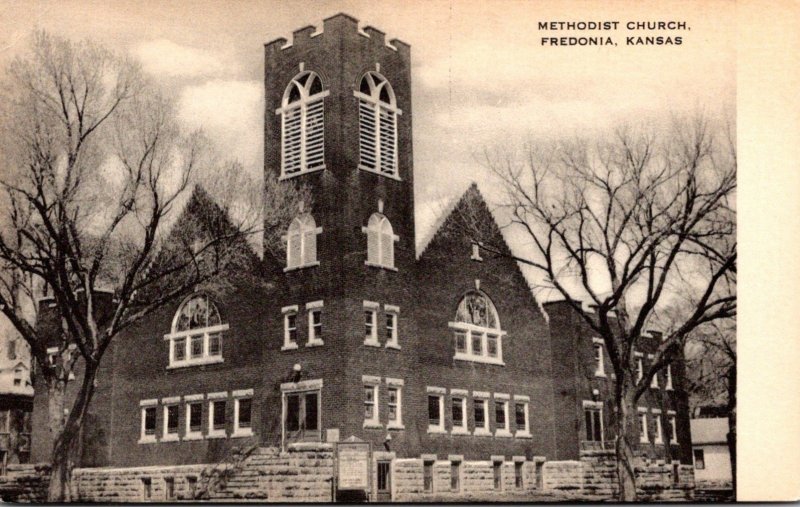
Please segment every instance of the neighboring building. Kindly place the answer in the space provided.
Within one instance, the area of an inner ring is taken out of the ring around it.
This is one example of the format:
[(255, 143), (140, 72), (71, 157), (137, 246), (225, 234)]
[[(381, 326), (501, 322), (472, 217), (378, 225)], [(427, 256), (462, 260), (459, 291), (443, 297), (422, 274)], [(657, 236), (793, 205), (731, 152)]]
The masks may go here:
[[(576, 458), (584, 440), (610, 440), (606, 384), (567, 364), (574, 358), (592, 358), (593, 340), (552, 305), (550, 326), (515, 261), (488, 255), (462, 235), (457, 218), (465, 206), (500, 238), (500, 231), (476, 186), (469, 188), (418, 255), (415, 246), (410, 47), (397, 39), (387, 45), (383, 33), (342, 14), (326, 19), (321, 33), (309, 26), (294, 32), (292, 44), (281, 38), (265, 45), (265, 172), (311, 186), (313, 209), (301, 209), (286, 230), (286, 259), (252, 259), (253, 281), (244, 279), (223, 291), (201, 290), (185, 300), (161, 309), (116, 338), (104, 357), (84, 438), (83, 466), (127, 466), (218, 462), (232, 446), (254, 443), (281, 446), (300, 441), (337, 440), (355, 436), (400, 456), (490, 460), (495, 456), (542, 456), (552, 459)], [(655, 423), (669, 443), (668, 420), (676, 412), (675, 436), (681, 448), (690, 446), (684, 403), (672, 400), (666, 385), (653, 400), (667, 399), (666, 405), (647, 405), (648, 422), (661, 409), (664, 423)], [(46, 459), (49, 447), (46, 423), (47, 399), (37, 396), (34, 423), (34, 460)], [(201, 190), (195, 192), (184, 213), (215, 206)], [(591, 432), (582, 426), (584, 414), (599, 410)], [(592, 382), (604, 390), (600, 398), (592, 397)], [(682, 372), (674, 370), (672, 381), (679, 385)]]
[(698, 488), (730, 488), (732, 484), (732, 469), (727, 436), (729, 429), (729, 422), (727, 418), (703, 418), (691, 420), (691, 436), (695, 478)]
[(31, 356), (27, 345), (5, 318), (1, 318), (0, 331), (0, 472), (4, 471), (7, 464), (27, 463), (30, 455), (31, 445), (31, 415), (33, 407), (33, 391), (30, 372)]

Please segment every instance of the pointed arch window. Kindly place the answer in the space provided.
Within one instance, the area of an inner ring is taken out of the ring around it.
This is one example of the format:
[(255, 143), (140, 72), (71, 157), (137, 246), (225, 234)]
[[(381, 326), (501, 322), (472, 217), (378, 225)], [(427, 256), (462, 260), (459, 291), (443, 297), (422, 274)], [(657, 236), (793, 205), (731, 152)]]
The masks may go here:
[(322, 232), (322, 228), (317, 226), (313, 217), (309, 214), (304, 214), (294, 219), (288, 229), (285, 237), (287, 256), (287, 265), (284, 271), (319, 265), (317, 257), (317, 235)]
[(367, 226), (362, 229), (367, 235), (367, 259), (365, 264), (395, 270), (394, 243), (399, 240), (399, 236), (394, 234), (392, 226), (387, 217), (379, 213), (374, 213), (370, 218)]
[(164, 336), (165, 340), (169, 341), (169, 368), (173, 368), (222, 362), (222, 333), (229, 329), (229, 325), (222, 322), (219, 311), (216, 306), (207, 295), (194, 295), (182, 303), (173, 320), (172, 332)]
[(281, 157), (282, 179), (300, 174), (324, 169), (324, 99), (330, 92), (324, 89), (320, 78), (315, 72), (305, 71), (294, 77), (285, 90), (281, 107), (275, 112), (281, 115)]
[(397, 152), (397, 116), (403, 112), (396, 106), (396, 98), (391, 86), (385, 77), (375, 72), (369, 72), (364, 75), (359, 83), (359, 89), (353, 93), (359, 100), (359, 123), (360, 169), (399, 179)]
[(467, 293), (459, 303), (454, 321), (447, 323), (454, 333), (455, 345), (454, 359), (504, 365), (502, 353), (502, 339), (507, 333), (501, 329), (496, 308), (487, 295), (481, 291), (475, 290)]

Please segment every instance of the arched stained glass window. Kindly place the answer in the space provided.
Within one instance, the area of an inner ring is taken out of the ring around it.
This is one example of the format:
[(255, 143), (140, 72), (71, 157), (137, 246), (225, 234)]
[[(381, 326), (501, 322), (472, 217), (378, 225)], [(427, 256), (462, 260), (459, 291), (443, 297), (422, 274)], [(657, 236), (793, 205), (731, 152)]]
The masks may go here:
[(207, 295), (202, 294), (192, 296), (182, 303), (173, 320), (172, 332), (164, 337), (170, 341), (169, 358), (169, 368), (217, 362), (222, 362), (222, 332), (229, 328), (228, 324), (224, 324), (221, 319), (220, 314), (216, 306)]
[(362, 78), (359, 84), (359, 90), (355, 93), (359, 100), (359, 116), (360, 168), (381, 174), (398, 177), (397, 153), (397, 115), (401, 113), (396, 104), (396, 98), (391, 86), (386, 78), (376, 72), (368, 72)]
[(495, 306), (485, 293), (475, 290), (467, 293), (458, 304), (454, 321), (449, 323), (449, 327), (454, 330), (455, 346), (455, 359), (489, 363), (494, 364), (503, 364), (502, 353), (502, 338), (506, 333), (500, 328), (500, 321)]
[(329, 93), (324, 90), (320, 77), (315, 72), (305, 71), (295, 76), (286, 89), (282, 101), (282, 107), (278, 110), (282, 118), (282, 173), (283, 177), (324, 168), (324, 97)]

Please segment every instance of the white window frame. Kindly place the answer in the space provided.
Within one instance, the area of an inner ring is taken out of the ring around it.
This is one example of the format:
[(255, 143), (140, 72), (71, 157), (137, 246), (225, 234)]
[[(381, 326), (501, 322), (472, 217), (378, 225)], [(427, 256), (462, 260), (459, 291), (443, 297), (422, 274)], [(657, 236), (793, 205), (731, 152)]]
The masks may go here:
[[(286, 246), (286, 266), (283, 271), (288, 272), (305, 268), (319, 266), (319, 236), (323, 231), (322, 226), (316, 226), (316, 222), (311, 214), (307, 213), (293, 219), (285, 235), (281, 238)], [(308, 258), (306, 235), (309, 232), (313, 232), (317, 237), (313, 260)], [(300, 246), (298, 263), (294, 265), (290, 264), (291, 256), (291, 241), (300, 241)]]
[(644, 372), (643, 359), (643, 354), (640, 352), (634, 352), (637, 362), (637, 383), (643, 379)]
[(284, 326), (284, 339), (281, 351), (297, 349), (299, 346), (295, 338), (294, 342), (291, 338), (291, 329), (289, 325), (289, 320), (292, 315), (295, 317), (295, 328), (294, 326), (295, 337), (297, 337), (297, 329), (299, 309), (298, 305), (284, 306), (282, 310)]
[[(140, 438), (138, 442), (139, 444), (148, 443), (154, 443), (158, 441), (157, 434), (158, 425), (157, 421), (158, 405), (158, 399), (140, 400)], [(154, 411), (156, 419), (152, 435), (147, 435), (145, 427), (146, 423), (146, 411), (149, 409), (155, 410)], [(6, 421), (10, 423), (10, 414)]]
[(649, 436), (649, 431), (647, 417), (647, 409), (643, 407), (638, 407), (637, 414), (639, 418), (640, 434), (640, 443), (650, 443)]
[[(495, 431), (494, 435), (497, 437), (510, 437), (513, 435), (510, 431), (509, 408), (509, 395), (502, 393), (494, 393), (493, 398), (493, 406), (492, 417), (495, 427)], [(504, 427), (497, 427), (496, 406), (497, 403), (502, 403), (503, 407), (505, 424)]]
[[(224, 362), (222, 351), (223, 338), (222, 333), (229, 330), (229, 324), (225, 323), (203, 328), (198, 328), (175, 332), (173, 331), (164, 335), (163, 339), (169, 342), (169, 361), (167, 369), (173, 369), (208, 364), (212, 364)], [(191, 357), (191, 338), (202, 334), (203, 342), (203, 350), (200, 357)], [(175, 360), (175, 339), (185, 338), (185, 352), (184, 359), (179, 361)], [(212, 335), (219, 335), (220, 345), (220, 351), (219, 355), (210, 355), (210, 339)], [(197, 296), (193, 295), (182, 302), (173, 318), (172, 330), (174, 330), (183, 307), (187, 302)], [(207, 295), (207, 305), (215, 305)]]
[(387, 378), (385, 379), (387, 386), (387, 408), (389, 404), (389, 400), (388, 389), (397, 389), (397, 399), (396, 408), (397, 420), (395, 421), (388, 420), (388, 409), (387, 412), (387, 429), (401, 430), (406, 428), (403, 423), (403, 394), (404, 380), (395, 378)]
[(214, 429), (214, 419), (215, 411), (214, 402), (221, 401), (225, 401), (226, 410), (227, 412), (227, 405), (228, 399), (227, 392), (219, 392), (215, 393), (210, 393), (207, 395), (208, 403), (208, 429), (206, 435), (207, 438), (227, 438), (227, 417), (225, 423), (225, 427), (218, 429)]
[[(385, 344), (385, 348), (401, 349), (399, 342), (399, 322), (400, 310), (399, 306), (393, 305), (384, 305), (384, 312), (386, 317), (386, 321), (387, 340)], [(390, 328), (388, 325), (388, 317), (389, 315), (393, 316), (394, 327)]]
[[(363, 423), (363, 428), (382, 428), (383, 426), (380, 422), (380, 408), (379, 395), (380, 377), (363, 375), (362, 378), (363, 390), (365, 393), (367, 389), (372, 389), (372, 417), (368, 419), (365, 416)], [(367, 403), (366, 399), (362, 399), (362, 405), (366, 405)]]
[[(653, 389), (659, 389), (660, 387), (658, 377), (658, 372), (656, 372), (653, 376), (649, 387)], [(654, 354), (648, 354), (648, 356), (647, 357), (651, 364), (654, 358)]]
[(662, 413), (660, 409), (653, 409), (652, 412), (655, 422), (656, 434), (654, 440), (654, 444), (659, 445), (663, 444), (664, 440), (663, 439), (663, 431), (661, 417), (661, 413)]
[[(180, 434), (180, 397), (171, 397), (162, 399), (163, 425), (161, 442), (167, 442), (178, 441), (181, 439)], [(169, 423), (169, 419), (168, 415), (170, 407), (175, 407), (177, 410), (176, 433), (168, 433)]]
[(366, 314), (364, 322), (365, 327), (364, 338), (364, 345), (376, 347), (380, 346), (377, 327), (378, 327), (378, 310), (380, 306), (379, 303), (364, 300), (363, 303), (364, 313), (370, 312), (372, 321), (371, 326), (372, 332), (370, 336), (367, 336), (366, 331)]
[(529, 412), (530, 400), (529, 396), (525, 395), (514, 395), (513, 398), (515, 406), (515, 425), (516, 423), (516, 404), (523, 404), (524, 406), (525, 426), (523, 430), (516, 428), (514, 436), (518, 438), (532, 438), (532, 435), (530, 431), (530, 416)]
[(671, 364), (668, 364), (666, 368), (666, 375), (665, 390), (673, 390), (673, 386), (671, 368)]
[[(426, 417), (428, 421), (427, 433), (431, 434), (441, 434), (446, 433), (444, 404), (444, 400), (446, 393), (446, 389), (439, 387), (431, 386), (427, 386), (426, 391), (426, 402), (425, 406), (426, 413)], [(429, 405), (429, 397), (438, 397), (439, 419), (439, 424), (434, 426), (430, 424)]]
[[(473, 434), (476, 436), (491, 436), (490, 423), (490, 417), (488, 409), (488, 404), (490, 396), (488, 392), (479, 392), (473, 391), (472, 395), (473, 397), (473, 420), (475, 424)], [(474, 418), (475, 407), (480, 404), (483, 408), (484, 418), (483, 426), (481, 427), (477, 426), (477, 423)]]
[[(315, 103), (320, 99), (323, 103), (323, 122), (322, 126), (323, 132), (322, 144), (324, 157), (324, 140), (325, 136), (324, 111), (324, 98), (330, 94), (329, 90), (325, 89), (313, 95), (308, 95), (309, 89), (314, 77), (320, 80), (320, 84), (324, 87), (321, 77), (317, 73), (306, 71), (301, 71), (290, 82), (285, 91), (281, 106), (274, 113), (281, 116), (280, 144), (281, 148), (281, 175), (278, 180), (283, 180), (326, 169), (324, 159), (322, 165), (309, 169), (307, 162), (307, 148), (308, 106)], [(284, 137), (285, 131), (286, 113), (300, 107), (300, 170), (286, 174), (286, 158)], [(291, 87), (295, 86), (295, 80), (307, 73), (312, 74), (304, 86), (298, 86), (301, 92), (301, 99), (296, 102), (288, 103), (288, 94)]]
[[(394, 233), (394, 229), (387, 217), (381, 213), (373, 213), (370, 217), (367, 226), (362, 226), (362, 231), (367, 237), (367, 258), (364, 265), (395, 271), (399, 271), (396, 265), (396, 254), (395, 243), (399, 242), (400, 237)], [(376, 259), (370, 259), (369, 254), (369, 239), (370, 235), (377, 235), (377, 252), (375, 252)], [(392, 248), (392, 259), (393, 263), (391, 265), (383, 263), (385, 248)], [(387, 223), (391, 231), (390, 240), (387, 247), (383, 232), (383, 222)], [(375, 216), (379, 217), (374, 220)]]
[(461, 426), (456, 426), (454, 418), (453, 420), (451, 433), (455, 435), (466, 435), (470, 433), (468, 427), (468, 402), (467, 404), (468, 396), (467, 390), (453, 389), (451, 391), (451, 419), (452, 417), (452, 409), (455, 404), (456, 400), (460, 400), (462, 409), (461, 420)]
[(671, 427), (671, 442), (670, 440), (671, 445), (678, 445), (677, 430), (677, 425), (676, 412), (672, 410), (668, 410), (667, 413), (669, 423)]
[[(254, 410), (253, 403), (254, 393), (253, 389), (246, 389), (244, 390), (238, 390), (233, 392), (232, 395), (234, 399), (234, 418), (233, 431), (231, 435), (232, 438), (253, 436), (253, 418)], [(250, 427), (240, 427), (239, 415), (240, 406), (240, 402), (246, 399), (250, 400), (251, 405), (250, 412)]]
[(592, 338), (593, 346), (593, 350), (595, 353), (595, 365), (596, 365), (594, 373), (596, 377), (606, 377), (604, 356), (605, 354), (605, 345), (603, 339), (594, 337)]
[[(600, 431), (600, 443), (605, 442), (604, 411), (604, 405), (602, 401), (597, 401), (583, 400), (582, 405), (584, 412), (584, 419), (586, 410), (594, 411), (599, 413)], [(584, 421), (584, 424), (588, 424), (588, 421)]]
[(316, 333), (316, 329), (313, 320), (314, 313), (319, 313), (320, 317), (320, 328), (322, 329), (323, 333), (319, 333), (324, 336), (324, 326), (322, 311), (323, 311), (324, 303), (322, 300), (312, 302), (305, 304), (308, 316), (307, 318), (308, 322), (308, 340), (305, 347), (324, 346), (324, 340), (318, 337)]
[[(377, 72), (372, 71), (368, 73), (379, 78), (381, 82), (374, 85), (374, 79), (370, 87), (370, 95), (363, 93), (358, 89), (354, 90), (354, 96), (359, 99), (359, 118), (360, 116), (361, 101), (366, 102), (370, 108), (374, 108), (374, 121), (375, 127), (374, 140), (375, 148), (373, 153), (376, 167), (374, 169), (362, 164), (361, 155), (359, 155), (358, 169), (400, 181), (398, 143), (399, 117), (403, 111), (396, 106), (396, 97), (390, 84), (386, 78)], [(392, 139), (394, 158), (392, 172), (386, 172), (381, 169), (381, 114), (382, 110), (394, 116), (394, 134)], [(390, 99), (389, 104), (380, 100), (380, 92), (382, 86), (387, 88)], [(360, 129), (359, 131), (359, 150), (363, 149)], [(358, 82), (359, 88), (365, 75)]]
[(480, 254), (480, 245), (477, 243), (472, 243), (471, 254), (470, 259), (473, 260), (481, 262), (483, 259)]
[[(476, 362), (504, 366), (503, 355), (503, 339), (507, 334), (500, 326), (499, 316), (493, 303), (489, 297), (481, 291), (471, 291), (462, 297), (458, 304), (461, 305), (463, 300), (473, 292), (478, 292), (487, 302), (489, 306), (488, 310), (492, 312), (498, 327), (496, 328), (485, 327), (466, 322), (454, 321), (448, 322), (448, 326), (453, 332), (453, 337), (454, 359), (459, 360)], [(455, 342), (455, 336), (457, 332), (464, 332), (466, 335), (466, 352), (460, 352), (456, 349)], [(497, 353), (496, 357), (489, 356), (488, 347), (488, 335), (497, 336)], [(481, 341), (481, 351), (475, 352), (473, 345), (473, 334), (478, 335)]]
[[(184, 396), (185, 426), (183, 440), (199, 440), (203, 438), (202, 425), (202, 416), (204, 401), (204, 394), (196, 394), (194, 395), (190, 395)], [(201, 427), (199, 430), (193, 431), (191, 428), (191, 406), (193, 406), (196, 405), (200, 407)]]

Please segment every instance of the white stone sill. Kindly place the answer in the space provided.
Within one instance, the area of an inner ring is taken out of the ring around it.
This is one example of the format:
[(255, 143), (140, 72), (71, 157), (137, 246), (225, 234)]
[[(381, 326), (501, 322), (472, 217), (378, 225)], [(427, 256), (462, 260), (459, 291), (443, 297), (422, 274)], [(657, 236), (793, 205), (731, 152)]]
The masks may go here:
[(314, 340), (306, 343), (306, 347), (317, 347), (325, 345), (323, 340)]
[(497, 358), (491, 358), (484, 356), (480, 356), (461, 353), (457, 352), (454, 356), (455, 360), (474, 362), (494, 365), (505, 366), (505, 363), (501, 360)]
[(506, 430), (499, 430), (495, 432), (495, 436), (498, 437), (505, 438), (509, 438), (513, 437), (513, 434)]
[(489, 431), (485, 429), (477, 429), (473, 432), (473, 436), (482, 437), (491, 437), (492, 433)]
[(436, 427), (428, 427), (427, 432), (429, 434), (447, 434), (447, 432), (444, 428)]
[(518, 432), (513, 435), (517, 438), (523, 438), (530, 439), (532, 438), (532, 434), (528, 432)]
[(404, 430), (405, 428), (406, 427), (402, 424), (388, 424), (387, 427), (387, 429), (392, 430)]
[(380, 348), (381, 346), (379, 341), (375, 340), (366, 340), (362, 343), (366, 346), (375, 347)]
[(146, 436), (148, 437), (143, 437), (138, 440), (138, 444), (153, 444), (158, 442), (158, 441), (155, 436)]
[(289, 344), (285, 344), (281, 347), (280, 351), (296, 350), (298, 349), (298, 345), (296, 343), (293, 343)]
[(365, 429), (381, 429), (384, 427), (381, 423), (373, 421), (364, 421), (363, 425), (361, 426)]
[(296, 271), (303, 269), (312, 267), (316, 267), (320, 265), (320, 261), (316, 261), (311, 263), (303, 264), (297, 266), (289, 267), (284, 268), (283, 271), (285, 273)]
[(252, 430), (253, 429), (247, 428), (246, 429), (242, 429), (235, 431), (231, 434), (231, 438), (239, 438), (255, 436)]
[(607, 375), (603, 372), (595, 372), (595, 377), (597, 378), (601, 378), (606, 379), (607, 377)]
[(401, 346), (392, 342), (387, 342), (385, 345), (386, 348), (389, 349), (401, 350)]
[(224, 359), (220, 356), (211, 356), (203, 358), (187, 360), (183, 361), (179, 364), (171, 364), (166, 367), (167, 370), (191, 367), (212, 364), (216, 364), (224, 362)]
[(451, 432), (452, 435), (470, 435), (470, 432), (466, 429), (458, 429), (454, 428)]
[(283, 181), (287, 180), (304, 175), (326, 170), (325, 164), (321, 166), (314, 168), (310, 170), (305, 170), (290, 174), (283, 174), (279, 177), (279, 181)]
[(387, 266), (379, 264), (368, 262), (370, 261), (366, 261), (363, 263), (367, 266), (383, 269), (391, 271), (398, 272), (398, 268), (391, 266)]
[(359, 164), (358, 167), (359, 170), (385, 177), (391, 179), (398, 181), (402, 181), (400, 177), (393, 173), (385, 173)]
[(207, 434), (205, 438), (210, 439), (222, 439), (227, 438), (227, 436), (224, 432), (220, 432), (218, 433), (211, 433)]
[(202, 434), (203, 433), (187, 433), (183, 438), (184, 441), (190, 441), (201, 440), (204, 438)]
[(161, 438), (161, 442), (175, 442), (180, 441), (180, 436), (177, 434), (170, 434), (166, 435)]

